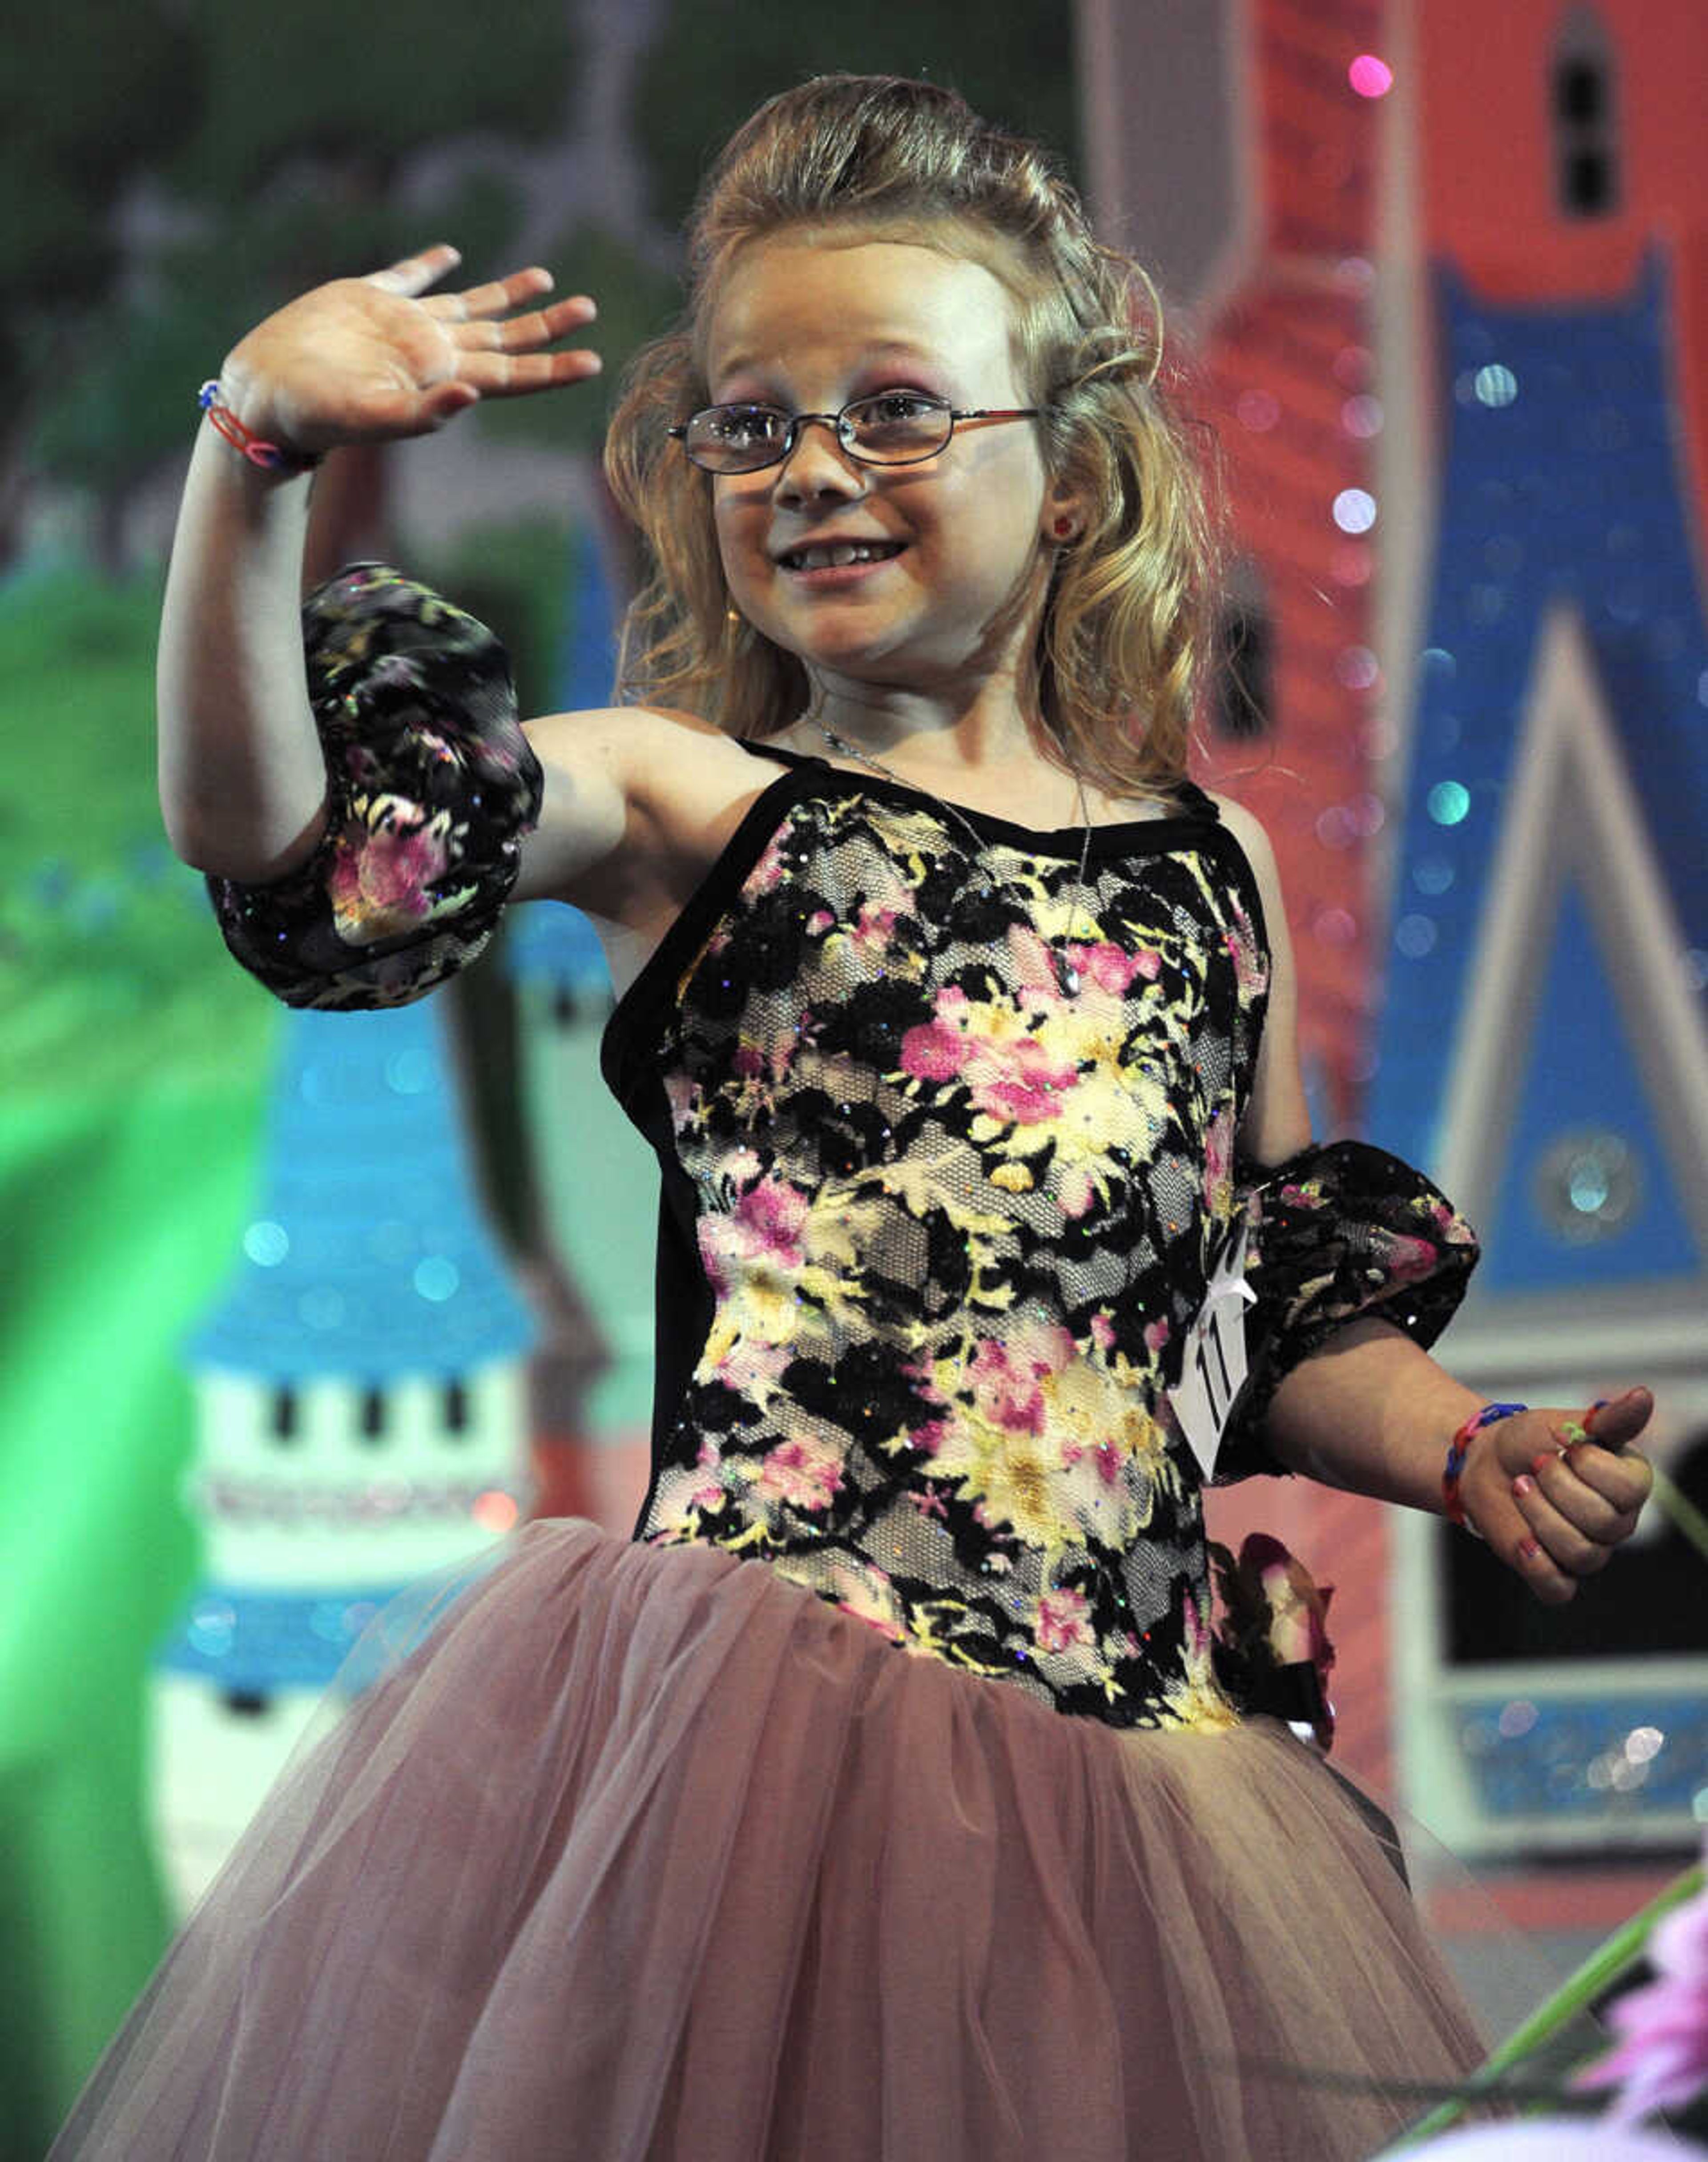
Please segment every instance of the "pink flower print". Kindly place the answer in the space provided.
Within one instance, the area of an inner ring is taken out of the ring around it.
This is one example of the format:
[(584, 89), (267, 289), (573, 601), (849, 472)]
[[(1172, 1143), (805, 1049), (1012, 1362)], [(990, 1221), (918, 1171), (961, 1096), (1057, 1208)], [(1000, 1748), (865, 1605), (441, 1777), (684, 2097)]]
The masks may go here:
[(697, 1457), (697, 1468), (708, 1475), (704, 1480), (693, 1487), (687, 1497), (688, 1505), (709, 1512), (721, 1508), (727, 1498), (721, 1475), (721, 1452), (716, 1442), (709, 1438), (703, 1439)]
[(987, 1339), (979, 1344), (969, 1369), (978, 1411), (990, 1423), (1007, 1431), (1039, 1434), (1043, 1430), (1044, 1403), (1039, 1381), (1047, 1367), (1015, 1360), (1004, 1344)]
[(443, 875), (447, 867), (448, 820), (443, 814), (423, 824), (418, 807), (382, 798), (369, 810), (368, 830), (356, 833), (347, 830), (336, 846), (328, 885), (336, 931), (347, 943), (361, 946), (407, 932), (430, 915), (433, 904), (425, 888)]
[(1169, 1340), (1171, 1333), (1171, 1326), (1167, 1317), (1159, 1317), (1145, 1324), (1144, 1340), (1147, 1350), (1154, 1356), (1160, 1354)]
[(894, 907), (868, 901), (860, 909), (853, 933), (855, 946), (870, 954), (880, 956), (889, 944), (898, 913)]
[(908, 1030), (902, 1039), (901, 1069), (912, 1078), (940, 1082), (957, 1078), (971, 1053), (971, 1046), (964, 1024), (969, 1001), (964, 992), (953, 986), (938, 994), (934, 1020)]
[(1041, 1595), (1037, 1603), (1036, 1636), (1042, 1651), (1057, 1654), (1092, 1644), (1094, 1637), (1089, 1623), (1089, 1603), (1085, 1595), (1072, 1587), (1068, 1587)]
[(908, 1438), (911, 1445), (925, 1454), (933, 1457), (938, 1454), (951, 1431), (950, 1422), (940, 1418), (930, 1421), (910, 1430)]
[(1204, 1198), (1207, 1208), (1213, 1217), (1225, 1217), (1231, 1208), (1234, 1121), (1231, 1108), (1225, 1106), (1212, 1121), (1205, 1138)]
[(1062, 1094), (1073, 1087), (1077, 1078), (1077, 1067), (1053, 1060), (1042, 1044), (1028, 1037), (1021, 1037), (1003, 1046), (979, 1045), (971, 1066), (972, 1101), (976, 1108), (1015, 1125), (1047, 1122), (1060, 1116)]
[(736, 1047), (732, 1062), (735, 1073), (745, 1080), (757, 1078), (764, 1073), (765, 1067), (765, 1056), (757, 1046), (744, 1042)]
[(1687, 2102), (1708, 2086), (1708, 1892), (1704, 1890), (1669, 1914), (1653, 1929), (1645, 1950), (1656, 1974), (1653, 1982), (1616, 1998), (1604, 2016), (1621, 2039), (1611, 2054), (1578, 2075), (1574, 2085), (1585, 2088), (1618, 2087), (1619, 2091), (1607, 2113), (1607, 2122), (1627, 2127), (1648, 2113)]
[(742, 1196), (734, 1212), (743, 1248), (750, 1256), (765, 1257), (785, 1269), (798, 1269), (804, 1261), (800, 1236), (809, 1211), (808, 1198), (781, 1180), (761, 1179)]
[(1071, 1167), (1062, 1173), (1058, 1186), (1057, 1198), (1063, 1214), (1069, 1219), (1075, 1219), (1087, 1214), (1095, 1193), (1095, 1184), (1089, 1171), (1083, 1167)]
[(1135, 972), (1147, 981), (1154, 982), (1160, 974), (1162, 964), (1161, 953), (1154, 949), (1145, 948), (1139, 951), (1134, 957)]
[(807, 920), (806, 929), (814, 935), (822, 936), (833, 927), (836, 919), (832, 911), (821, 907), (812, 912)]
[(1089, 946), (1070, 946), (1068, 954), (1081, 974), (1115, 997), (1124, 997), (1135, 974), (1141, 972), (1141, 956), (1128, 954), (1123, 948), (1108, 941)]
[(1105, 1488), (1112, 1488), (1120, 1482), (1122, 1473), (1121, 1454), (1113, 1441), (1105, 1439), (1088, 1447), (1077, 1443), (1063, 1443), (1062, 1449), (1062, 1458), (1064, 1467), (1071, 1470), (1089, 1457), (1096, 1478)]
[(1007, 939), (1016, 984), (1020, 991), (1032, 999), (1040, 998), (1059, 1004), (1059, 985), (1051, 950), (1029, 924), (1016, 923), (1011, 926)]
[(1114, 1348), (1116, 1339), (1115, 1328), (1111, 1317), (1105, 1311), (1099, 1310), (1091, 1317), (1090, 1329), (1093, 1340), (1099, 1350), (1106, 1354)]
[(786, 826), (773, 835), (745, 881), (745, 892), (751, 896), (760, 896), (770, 892), (783, 880), (786, 870), (783, 850), (792, 838), (791, 828)]
[(778, 1444), (765, 1454), (755, 1486), (760, 1495), (810, 1512), (824, 1510), (843, 1483), (843, 1469), (838, 1451), (828, 1441), (800, 1436)]
[(1390, 1233), (1383, 1242), (1382, 1251), (1389, 1277), (1396, 1285), (1427, 1278), (1435, 1269), (1439, 1260), (1439, 1250), (1433, 1241)]
[(1250, 920), (1242, 913), (1235, 912), (1234, 927), (1225, 935), (1225, 945), (1234, 965), (1236, 984), (1241, 994), (1251, 995), (1265, 988), (1268, 974), (1257, 949)]

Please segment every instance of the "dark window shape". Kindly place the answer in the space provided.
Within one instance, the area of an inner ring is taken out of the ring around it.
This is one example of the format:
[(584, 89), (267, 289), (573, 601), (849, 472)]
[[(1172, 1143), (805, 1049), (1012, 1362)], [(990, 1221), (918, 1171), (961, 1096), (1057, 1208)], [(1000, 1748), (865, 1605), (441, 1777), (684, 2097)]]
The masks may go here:
[(454, 1378), (447, 1384), (444, 1395), (444, 1423), (447, 1434), (460, 1435), (466, 1433), (469, 1425), (469, 1407), (466, 1386), (461, 1378)]
[(1217, 735), (1230, 740), (1250, 740), (1270, 734), (1273, 723), (1272, 619), (1257, 567), (1247, 559), (1233, 567), (1221, 614), (1212, 704), (1212, 722)]
[(280, 1443), (290, 1443), (298, 1439), (300, 1428), (298, 1397), (295, 1391), (288, 1385), (281, 1385), (274, 1391), (270, 1410), (270, 1432), (273, 1439)]
[(384, 1391), (378, 1387), (370, 1387), (363, 1392), (359, 1415), (359, 1430), (363, 1439), (372, 1441), (383, 1439), (385, 1425), (385, 1401)]
[(227, 1711), (236, 1716), (251, 1718), (264, 1717), (270, 1709), (270, 1699), (266, 1694), (254, 1690), (231, 1689), (222, 1693), (222, 1702)]
[(1611, 216), (1620, 207), (1621, 180), (1612, 44), (1598, 10), (1580, 5), (1569, 11), (1555, 41), (1552, 65), (1550, 112), (1557, 196), (1562, 212), (1571, 219), (1589, 219)]

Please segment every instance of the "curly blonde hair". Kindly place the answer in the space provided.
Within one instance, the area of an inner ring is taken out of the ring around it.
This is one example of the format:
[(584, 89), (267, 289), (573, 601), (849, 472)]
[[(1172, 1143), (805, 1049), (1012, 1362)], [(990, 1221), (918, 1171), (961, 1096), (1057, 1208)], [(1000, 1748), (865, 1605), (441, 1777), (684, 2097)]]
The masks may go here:
[(788, 725), (808, 702), (803, 665), (730, 611), (715, 536), (708, 482), (666, 433), (710, 398), (703, 358), (709, 321), (729, 260), (750, 241), (799, 229), (920, 241), (981, 263), (1015, 300), (1018, 363), (1028, 402), (1038, 405), (1045, 465), (1086, 507), (1084, 531), (1058, 555), (1040, 622), (1034, 676), (1038, 714), (1063, 761), (1120, 794), (1166, 791), (1181, 778), (1209, 652), (1216, 548), (1204, 476), (1159, 389), (1162, 311), (1140, 266), (1094, 239), (1079, 199), (1038, 146), (984, 123), (954, 91), (902, 77), (823, 76), (770, 100), (735, 134), (708, 175), (689, 224), (689, 304), (677, 326), (636, 356), (607, 437), (606, 471), (617, 499), (641, 531), (651, 571), (626, 613), (619, 668), (619, 697), (694, 710), (741, 737), (760, 738)]

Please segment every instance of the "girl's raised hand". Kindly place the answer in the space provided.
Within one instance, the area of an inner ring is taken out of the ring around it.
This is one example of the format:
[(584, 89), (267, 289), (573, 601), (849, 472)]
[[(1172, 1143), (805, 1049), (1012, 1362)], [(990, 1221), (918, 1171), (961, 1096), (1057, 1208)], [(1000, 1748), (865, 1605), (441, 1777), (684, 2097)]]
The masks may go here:
[(596, 353), (580, 348), (556, 349), (556, 341), (594, 319), (594, 303), (581, 295), (512, 314), (552, 290), (551, 273), (535, 266), (459, 292), (433, 294), (428, 290), (462, 259), (456, 249), (441, 244), (363, 278), (339, 279), (314, 289), (264, 320), (232, 349), (220, 375), (224, 400), (248, 429), (291, 451), (311, 456), (348, 442), (401, 438), (431, 432), (481, 399), (532, 394), (596, 374), (601, 364)]
[(1469, 1522), (1547, 1604), (1563, 1604), (1575, 1595), (1580, 1580), (1604, 1569), (1615, 1548), (1632, 1533), (1653, 1480), (1648, 1462), (1627, 1447), (1649, 1421), (1653, 1400), (1646, 1389), (1634, 1388), (1581, 1416), (1563, 1410), (1532, 1410), (1498, 1421), (1473, 1441), (1460, 1487)]

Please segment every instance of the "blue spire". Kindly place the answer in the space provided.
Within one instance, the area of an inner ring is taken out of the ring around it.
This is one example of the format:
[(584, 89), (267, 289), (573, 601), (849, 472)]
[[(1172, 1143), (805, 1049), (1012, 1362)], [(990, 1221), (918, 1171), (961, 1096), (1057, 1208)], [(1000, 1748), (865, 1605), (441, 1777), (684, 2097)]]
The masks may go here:
[(1708, 948), (1708, 636), (1699, 598), (1690, 509), (1669, 381), (1668, 292), (1662, 265), (1653, 258), (1631, 293), (1618, 300), (1520, 306), (1481, 300), (1449, 268), (1436, 271), (1446, 425), (1434, 589), (1420, 671), (1376, 1075), (1368, 1108), (1369, 1127), (1387, 1146), (1427, 1167), (1439, 1162), (1445, 1055), (1466, 999), (1476, 932), (1486, 901), (1538, 629), (1551, 603), (1575, 601), (1581, 614), (1659, 875), (1694, 957)]
[(367, 1013), (292, 1012), (272, 1110), (262, 1195), (243, 1233), (237, 1273), (187, 1347), (194, 1363), (248, 1374), (275, 1386), (332, 1375), (377, 1386), (408, 1374), (447, 1378), (529, 1348), (538, 1333), (483, 1215), (451, 1077), (436, 1001)]

